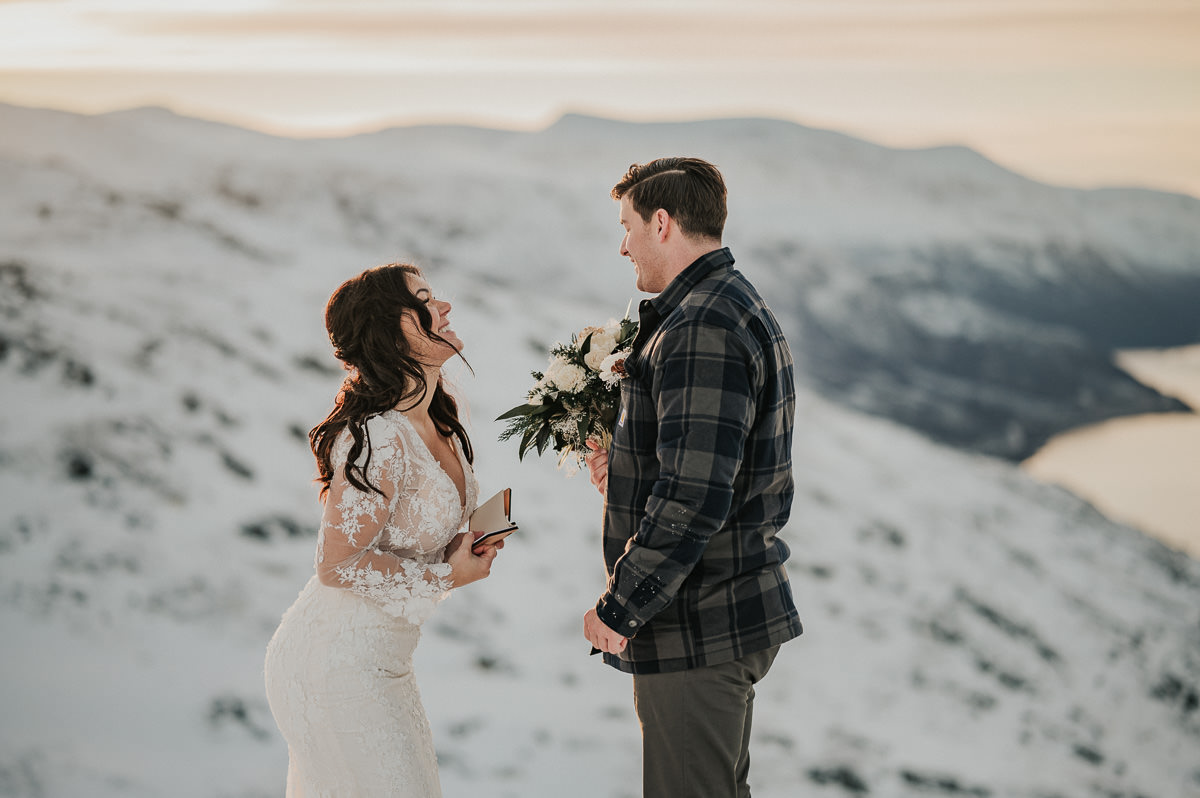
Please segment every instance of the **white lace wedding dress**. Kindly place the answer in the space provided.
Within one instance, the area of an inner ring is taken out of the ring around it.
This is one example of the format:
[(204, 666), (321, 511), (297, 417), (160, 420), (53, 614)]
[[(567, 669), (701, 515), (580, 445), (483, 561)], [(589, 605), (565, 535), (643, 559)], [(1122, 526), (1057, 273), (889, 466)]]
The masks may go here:
[(455, 443), (466, 481), (463, 497), (404, 414), (391, 410), (367, 421), (371, 453), (367, 474), (388, 496), (357, 490), (345, 480), (342, 467), (351, 445), (348, 432), (339, 437), (333, 453), (334, 474), (318, 534), (315, 574), (285, 614), (267, 649), (265, 675), (268, 704), (289, 747), (287, 798), (428, 798), (441, 795), (435, 749), (412, 669), (412, 655), (420, 637), (420, 628), (449, 588), (450, 566), (444, 562), (444, 548), (466, 522), (477, 501), (477, 484), (470, 466)]

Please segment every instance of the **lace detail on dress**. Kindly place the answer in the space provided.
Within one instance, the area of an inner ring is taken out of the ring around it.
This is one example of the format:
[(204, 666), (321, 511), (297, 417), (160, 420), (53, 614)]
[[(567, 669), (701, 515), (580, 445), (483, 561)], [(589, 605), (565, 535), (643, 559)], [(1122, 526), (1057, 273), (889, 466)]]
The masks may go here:
[(316, 573), (284, 616), (267, 649), (265, 680), (270, 708), (289, 747), (288, 798), (441, 798), (436, 753), (412, 669), (412, 656), (420, 636), (420, 627), (449, 587), (450, 566), (444, 562), (444, 548), (464, 524), (477, 501), (478, 487), (469, 465), (458, 451), (465, 478), (465, 504), (461, 504), (457, 488), (404, 415), (391, 411), (367, 422), (372, 454), (367, 476), (384, 494), (354, 489), (343, 476), (351, 436), (344, 434), (334, 447), (335, 472), (322, 516), (316, 556)]
[[(435, 459), (407, 418), (397, 411), (389, 411), (367, 421), (371, 456), (366, 468), (369, 481), (381, 489), (384, 495), (356, 488), (345, 479), (343, 469), (352, 442), (349, 433), (344, 431), (335, 444), (331, 459), (335, 467), (318, 536), (316, 569), (324, 583), (350, 590), (373, 601), (390, 614), (420, 626), (450, 588), (450, 566), (444, 563), (444, 548), (465, 523), (476, 500), (477, 488), (472, 471), (455, 445), (466, 480), (466, 505), (461, 505), (457, 487)], [(366, 462), (365, 451), (359, 462)]]
[(364, 568), (342, 567), (335, 569), (345, 587), (379, 603), (383, 610), (396, 617), (403, 617), (415, 626), (421, 625), (432, 613), (437, 604), (451, 588), (448, 578), (452, 568), (447, 564), (437, 564), (424, 567), (413, 561), (400, 561), (398, 572), (389, 575), (377, 570), (369, 564)]

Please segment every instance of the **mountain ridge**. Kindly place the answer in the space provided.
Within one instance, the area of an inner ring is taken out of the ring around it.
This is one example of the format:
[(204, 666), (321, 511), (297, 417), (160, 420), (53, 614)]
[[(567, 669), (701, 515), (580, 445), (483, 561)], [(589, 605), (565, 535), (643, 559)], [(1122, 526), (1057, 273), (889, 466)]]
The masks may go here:
[[(1030, 181), (988, 162), (983, 176), (958, 164), (961, 148), (902, 151), (777, 120), (718, 120), (700, 123), (630, 123), (573, 115), (535, 134), (470, 128), (400, 128), (339, 140), (281, 140), (218, 126), (169, 115), (167, 139), (157, 140), (161, 112), (88, 117), (16, 111), (38, 140), (22, 141), (19, 125), (5, 125), (0, 151), (19, 159), (24, 147), (91, 177), (115, 197), (148, 190), (169, 194), (145, 201), (161, 212), (182, 212), (191, 194), (203, 200), (215, 179), (224, 200), (240, 200), (242, 215), (274, 213), (312, 198), (327, 202), (326, 218), (350, 225), (357, 237), (424, 256), (428, 249), (414, 233), (389, 243), (388, 225), (409, 231), (406, 214), (450, 239), (447, 252), (484, 280), (511, 272), (514, 258), (528, 278), (557, 280), (558, 264), (567, 264), (578, 295), (596, 294), (623, 305), (628, 295), (582, 264), (612, 259), (595, 219), (611, 218), (607, 188), (632, 158), (618, 152), (653, 153), (668, 141), (683, 147), (698, 143), (725, 167), (732, 190), (728, 239), (742, 263), (767, 270), (757, 279), (786, 318), (785, 330), (808, 342), (803, 379), (839, 402), (910, 424), (940, 440), (1016, 461), (1027, 457), (1058, 432), (1122, 415), (1186, 411), (1180, 403), (1132, 380), (1111, 362), (1115, 349), (1195, 343), (1200, 329), (1190, 305), (1200, 297), (1200, 201), (1166, 194), (1057, 189)], [(982, 370), (1009, 387), (977, 392), (978, 412), (966, 419), (937, 394), (905, 385), (908, 364), (935, 380), (974, 385)], [(952, 326), (931, 327), (908, 306), (937, 307), (954, 319), (985, 314), (1000, 321), (997, 339), (967, 340)], [(521, 226), (533, 217), (572, 234), (502, 252), (487, 229)], [(218, 208), (224, 220), (197, 223), (268, 260), (270, 249), (234, 232), (243, 221)], [(1003, 335), (1022, 327), (1047, 333), (1033, 358), (1007, 345)], [(747, 155), (739, 134), (776, 149), (772, 160)], [(174, 168), (169, 161), (185, 146), (194, 167)], [(298, 159), (326, 165), (304, 173), (287, 167)], [(470, 197), (471, 214), (456, 209), (455, 197)], [(457, 162), (453, 169), (430, 167), (443, 156)], [(245, 179), (258, 184), (252, 191), (237, 187)]]

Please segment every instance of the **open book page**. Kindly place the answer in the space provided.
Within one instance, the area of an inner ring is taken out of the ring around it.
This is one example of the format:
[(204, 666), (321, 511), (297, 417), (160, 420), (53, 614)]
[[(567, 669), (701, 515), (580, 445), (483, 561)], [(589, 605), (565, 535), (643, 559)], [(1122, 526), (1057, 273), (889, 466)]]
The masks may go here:
[(511, 519), (511, 488), (505, 488), (495, 494), (476, 508), (470, 517), (469, 528), (475, 536), (475, 545), (484, 542), (493, 543), (519, 528)]

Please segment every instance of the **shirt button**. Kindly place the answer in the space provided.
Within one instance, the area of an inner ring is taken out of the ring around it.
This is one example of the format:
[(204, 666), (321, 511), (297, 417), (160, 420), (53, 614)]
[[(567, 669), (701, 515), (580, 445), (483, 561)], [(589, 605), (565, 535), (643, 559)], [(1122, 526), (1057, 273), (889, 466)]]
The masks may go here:
[(628, 626), (632, 628), (636, 626), (636, 621), (632, 620), (628, 622)]

